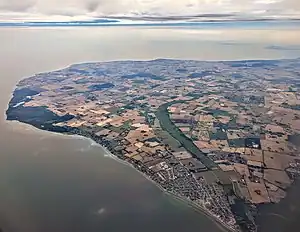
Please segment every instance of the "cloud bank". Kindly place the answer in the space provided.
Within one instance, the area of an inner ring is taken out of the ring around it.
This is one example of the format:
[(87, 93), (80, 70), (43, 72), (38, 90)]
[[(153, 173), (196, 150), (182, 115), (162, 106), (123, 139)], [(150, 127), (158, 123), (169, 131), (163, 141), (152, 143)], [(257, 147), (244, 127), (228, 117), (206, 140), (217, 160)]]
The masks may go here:
[(0, 0), (0, 21), (29, 20), (55, 20), (59, 19), (66, 20), (75, 20), (90, 19), (100, 17), (121, 16), (140, 17), (142, 16), (155, 17), (186, 16), (209, 15), (210, 17), (220, 15), (225, 18), (233, 15), (237, 17), (258, 18), (268, 17), (271, 18), (300, 18), (300, 0)]

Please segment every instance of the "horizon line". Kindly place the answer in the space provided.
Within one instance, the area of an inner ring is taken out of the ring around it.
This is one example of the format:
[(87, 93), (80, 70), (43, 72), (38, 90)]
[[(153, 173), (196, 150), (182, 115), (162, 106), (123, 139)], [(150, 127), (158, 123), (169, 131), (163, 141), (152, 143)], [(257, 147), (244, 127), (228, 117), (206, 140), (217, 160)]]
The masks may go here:
[(234, 23), (245, 23), (249, 26), (260, 23), (270, 23), (289, 24), (293, 24), (300, 27), (299, 23), (300, 19), (290, 18), (292, 19), (228, 19), (222, 19), (190, 20), (192, 21), (186, 20), (171, 19), (169, 20), (157, 20), (159, 19), (151, 20), (146, 20), (142, 18), (129, 19), (107, 18), (98, 18), (100, 19), (88, 20), (60, 21), (4, 21), (0, 21), (0, 27), (49, 27), (53, 26), (60, 27), (64, 27), (69, 26), (69, 27), (92, 26), (148, 26), (187, 26), (216, 25), (229, 24), (234, 25)]

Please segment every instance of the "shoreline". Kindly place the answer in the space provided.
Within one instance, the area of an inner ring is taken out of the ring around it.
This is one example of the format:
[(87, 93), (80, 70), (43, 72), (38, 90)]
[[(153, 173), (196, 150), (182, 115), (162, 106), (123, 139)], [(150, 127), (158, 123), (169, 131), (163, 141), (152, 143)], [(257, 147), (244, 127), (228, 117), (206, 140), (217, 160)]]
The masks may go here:
[[(104, 146), (100, 144), (89, 138), (86, 139), (88, 139), (94, 142), (104, 150), (108, 155), (107, 157), (109, 157), (120, 163), (130, 167), (139, 173), (143, 176), (149, 181), (153, 184), (165, 194), (181, 202), (186, 204), (190, 207), (194, 209), (198, 213), (200, 213), (207, 217), (207, 218), (215, 223), (219, 226), (220, 226), (223, 231), (235, 231), (224, 223), (216, 218), (216, 217), (203, 207), (198, 204), (196, 204), (188, 199), (184, 197), (177, 195), (176, 193), (170, 192), (165, 189), (160, 185), (144, 173), (135, 168), (133, 165), (119, 158), (110, 151)], [(81, 136), (85, 138), (87, 137)], [(82, 137), (79, 135), (78, 135), (78, 136)]]
[(134, 167), (134, 165), (120, 158), (112, 153), (106, 146), (101, 144), (90, 138), (82, 135), (70, 133), (70, 134), (66, 133), (51, 131), (36, 127), (33, 125), (16, 120), (6, 120), (6, 122), (12, 122), (17, 124), (15, 125), (25, 125), (30, 127), (34, 133), (39, 132), (46, 132), (49, 136), (49, 132), (54, 135), (65, 136), (69, 138), (79, 139), (83, 139), (89, 141), (91, 146), (96, 146), (100, 148), (104, 151), (104, 157), (108, 157), (118, 162), (131, 168), (136, 171), (153, 184), (163, 193), (172, 198), (185, 204), (189, 207), (193, 208), (197, 213), (200, 213), (208, 219), (213, 222), (225, 232), (237, 232), (232, 228), (231, 228), (224, 223), (202, 206), (193, 202), (186, 198), (178, 195), (176, 193), (170, 192), (165, 189), (158, 183), (153, 180), (147, 175), (141, 171)]
[[(71, 127), (67, 125), (61, 127), (56, 123), (58, 123), (70, 120), (75, 115), (69, 114), (63, 115), (54, 113), (40, 106), (32, 107), (15, 107), (20, 101), (20, 99), (39, 91), (39, 90), (32, 89), (30, 93), (30, 88), (22, 90), (22, 85), (26, 86), (31, 84), (30, 81), (25, 79), (33, 78), (29, 76), (17, 84), (13, 97), (9, 103), (8, 109), (6, 112), (7, 120), (10, 121), (14, 120), (34, 127), (40, 131), (50, 131), (62, 135), (70, 135), (82, 139), (89, 139), (93, 143), (90, 145), (99, 145), (105, 153), (105, 156), (109, 156), (117, 161), (132, 167), (157, 186), (162, 191), (192, 206), (203, 213), (208, 217), (231, 231), (241, 230), (236, 227), (240, 223), (235, 224), (234, 218), (243, 217), (240, 221), (244, 220), (244, 215), (247, 216), (246, 214), (235, 214), (231, 215), (233, 220), (231, 220), (218, 212), (214, 208), (206, 207), (206, 203), (202, 200), (206, 198), (195, 198), (188, 194), (182, 193), (180, 189), (173, 188), (166, 185), (164, 181), (156, 177), (154, 172), (147, 171), (142, 163), (137, 162), (129, 157), (122, 156), (122, 151), (119, 149), (115, 149), (116, 144), (112, 143), (103, 136), (96, 136), (92, 128), (87, 129), (79, 127)], [(245, 61), (262, 66), (279, 60), (273, 59), (264, 60), (258, 59), (249, 60), (239, 60), (235, 63), (231, 61), (233, 67), (249, 67), (249, 64), (244, 64)], [(69, 68), (80, 69), (82, 65), (92, 64), (96, 64), (100, 62), (86, 61), (82, 63), (76, 63), (66, 66), (60, 70), (68, 69)], [(148, 60), (148, 62), (171, 62), (180, 61), (183, 59), (163, 59), (161, 58)], [(186, 59), (190, 61), (205, 63), (218, 63), (218, 61), (208, 61), (194, 60)], [(300, 57), (296, 59), (278, 59), (283, 61), (285, 60), (300, 61)], [(119, 60), (112, 61), (105, 61), (100, 63), (114, 63)], [(226, 213), (230, 208), (227, 204), (225, 210), (222, 210)], [(257, 227), (255, 226), (250, 230), (257, 231)], [(119, 62), (127, 62), (132, 60), (122, 60)], [(145, 60), (135, 60), (135, 62), (141, 62)], [(249, 222), (255, 224), (251, 218)], [(122, 149), (126, 149), (126, 143)], [(112, 138), (111, 142), (116, 142)], [(222, 63), (226, 63), (224, 59)], [(249, 219), (245, 217), (247, 221)]]

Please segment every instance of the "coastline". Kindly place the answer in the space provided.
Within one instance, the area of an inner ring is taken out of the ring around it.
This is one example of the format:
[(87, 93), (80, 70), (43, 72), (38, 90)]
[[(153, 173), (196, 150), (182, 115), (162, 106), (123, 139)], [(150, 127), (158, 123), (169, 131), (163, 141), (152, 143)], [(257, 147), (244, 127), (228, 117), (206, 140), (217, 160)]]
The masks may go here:
[(210, 212), (200, 205), (195, 203), (184, 197), (177, 195), (176, 193), (170, 192), (165, 189), (151, 178), (141, 171), (134, 167), (134, 165), (126, 161), (121, 159), (117, 156), (112, 153), (106, 146), (97, 142), (91, 138), (79, 134), (69, 133), (65, 133), (47, 130), (42, 129), (28, 123), (23, 122), (16, 120), (6, 120), (6, 122), (12, 122), (19, 126), (22, 125), (29, 126), (30, 129), (34, 129), (31, 131), (35, 133), (38, 132), (44, 132), (48, 135), (50, 134), (69, 137), (69, 138), (80, 139), (88, 140), (90, 142), (90, 146), (97, 146), (104, 151), (104, 157), (108, 157), (114, 160), (135, 170), (136, 171), (153, 184), (161, 191), (169, 197), (172, 197), (173, 199), (181, 202), (192, 208), (198, 213), (200, 213), (210, 220), (216, 224), (225, 232), (237, 232), (229, 227), (223, 222), (214, 215), (210, 213)]
[[(129, 60), (150, 60), (158, 58), (168, 58), (182, 60), (225, 61), (254, 60), (272, 60), (293, 59), (300, 56), (299, 51), (293, 51), (294, 47), (290, 44), (300, 44), (293, 37), (298, 34), (289, 28), (275, 28), (270, 31), (268, 27), (252, 30), (242, 27), (237, 31), (228, 31), (224, 34), (224, 38), (216, 38), (208, 29), (198, 33), (198, 28), (175, 28), (169, 31), (162, 36), (156, 28), (129, 30), (124, 39), (128, 42), (127, 46), (121, 46), (117, 49), (113, 49), (126, 30), (120, 31), (110, 30), (114, 37), (108, 40), (106, 35), (108, 31), (100, 28), (96, 31), (85, 28), (74, 31), (68, 27), (62, 30), (58, 28), (41, 30), (3, 28), (3, 48), (4, 53), (10, 50), (14, 51), (7, 61), (3, 63), (2, 94), (1, 102), (3, 111), (1, 119), (3, 158), (2, 167), (6, 168), (5, 163), (7, 159), (20, 164), (20, 168), (31, 168), (21, 163), (21, 159), (25, 161), (32, 160), (36, 162), (40, 159), (50, 159), (60, 163), (63, 158), (71, 160), (79, 157), (79, 167), (95, 168), (100, 175), (107, 169), (102, 170), (102, 166), (109, 169), (113, 166), (119, 167), (125, 175), (124, 181), (111, 182), (117, 189), (125, 183), (128, 175), (140, 180), (148, 189), (152, 189), (149, 200), (163, 198), (161, 202), (168, 201), (175, 205), (169, 214), (183, 210), (183, 224), (188, 227), (192, 220), (191, 217), (195, 217), (196, 222), (200, 220), (200, 227), (195, 226), (195, 230), (206, 230), (201, 224), (213, 224), (201, 215), (193, 214), (194, 210), (186, 208), (184, 204), (174, 200), (158, 190), (135, 172), (109, 159), (102, 159), (109, 156), (119, 162), (127, 165), (129, 164), (106, 153), (93, 142), (92, 146), (86, 137), (74, 135), (68, 136), (62, 133), (52, 132), (41, 130), (27, 123), (15, 123), (5, 119), (9, 101), (13, 96), (13, 92), (18, 82), (40, 73), (48, 73), (67, 68), (74, 64), (79, 64)], [(11, 34), (15, 35), (18, 46), (12, 46), (9, 39)], [(1, 177), (5, 181), (16, 173), (16, 169)], [(55, 38), (60, 38), (59, 43), (53, 46), (47, 42)], [(261, 32), (266, 36), (263, 40), (257, 40), (253, 38)], [(95, 160), (96, 165), (83, 166), (82, 161), (87, 162)], [(284, 37), (282, 41), (266, 35), (275, 34)], [(39, 174), (39, 165), (36, 169), (30, 170), (35, 176)], [(120, 170), (112, 170), (113, 174), (122, 179), (123, 177), (119, 175)], [(58, 151), (56, 155), (51, 158), (51, 147)], [(240, 37), (233, 37), (239, 31), (245, 34)], [(49, 199), (49, 195), (41, 195), (45, 202)], [(209, 46), (215, 47), (217, 51), (208, 51)], [(137, 43), (131, 40), (137, 37), (142, 40)], [(45, 55), (39, 58), (41, 47)], [(102, 186), (102, 180), (92, 184)], [(167, 41), (171, 41), (170, 46), (163, 46)], [(131, 186), (140, 192), (140, 186)], [(145, 200), (146, 196), (140, 193), (139, 197)], [(76, 172), (70, 172), (68, 173), (75, 178)], [(276, 218), (270, 216), (271, 225)], [(211, 41), (205, 41), (206, 37), (212, 37)], [(249, 49), (250, 45), (256, 46), (254, 50)], [(63, 150), (54, 144), (60, 143)], [(282, 35), (281, 30), (291, 36)], [(218, 32), (222, 31), (227, 28), (218, 28)], [(275, 205), (271, 204), (270, 211), (272, 211)], [(289, 188), (286, 198), (290, 198)], [(140, 36), (145, 33), (149, 38)], [(197, 38), (199, 34), (203, 34), (202, 38)], [(178, 49), (178, 45), (182, 45), (183, 49)], [(8, 204), (5, 209), (12, 209)], [(42, 150), (47, 145), (47, 151)], [(174, 230), (181, 230), (175, 226)], [(263, 232), (277, 232), (271, 230)], [(107, 201), (111, 200), (108, 194)], [(193, 215), (188, 216), (191, 210)], [(206, 229), (211, 232), (215, 229)], [(193, 48), (194, 44), (200, 45)], [(246, 54), (242, 52), (248, 49)], [(228, 50), (234, 50), (231, 54)], [(74, 168), (73, 164), (67, 164)], [(67, 215), (73, 216), (72, 212)], [(102, 42), (98, 43), (100, 37)], [(24, 183), (26, 189), (28, 184)], [(84, 201), (91, 199), (80, 199)], [(154, 217), (152, 222), (156, 223)], [(76, 154), (74, 158), (73, 150)], [(13, 209), (18, 210), (18, 206)], [(257, 208), (259, 213), (261, 208)], [(111, 51), (106, 53), (102, 51)], [(164, 183), (160, 183), (165, 187)]]
[[(96, 136), (88, 130), (83, 129), (79, 127), (59, 126), (55, 124), (69, 120), (62, 117), (65, 116), (57, 115), (41, 106), (35, 107), (25, 107), (17, 105), (19, 103), (18, 98), (18, 94), (24, 97), (29, 95), (25, 93), (17, 93), (12, 95), (14, 99), (15, 95), (17, 98), (10, 101), (6, 116), (8, 116), (7, 120), (11, 121), (15, 120), (24, 124), (30, 125), (42, 131), (50, 131), (62, 135), (69, 135), (82, 138), (87, 139), (100, 146), (105, 151), (105, 155), (109, 156), (117, 161), (132, 167), (157, 186), (163, 192), (173, 196), (173, 197), (182, 201), (205, 214), (208, 217), (217, 223), (232, 231), (238, 230), (228, 220), (228, 224), (223, 218), (219, 218), (217, 212), (215, 215), (213, 210), (205, 207), (201, 201), (192, 201), (186, 198), (184, 194), (177, 195), (179, 191), (174, 193), (172, 188), (168, 188), (158, 179), (152, 177), (151, 173), (144, 171), (144, 167), (130, 158), (122, 157), (118, 151), (114, 149), (114, 145), (112, 146), (100, 136)], [(68, 66), (66, 68), (84, 64), (88, 64), (91, 62), (86, 62), (84, 63), (79, 63)], [(247, 60), (250, 62), (262, 62), (261, 65), (265, 65), (263, 60)], [(180, 61), (176, 59), (161, 59), (165, 61)], [(20, 82), (17, 86), (20, 87), (25, 83)], [(239, 62), (244, 62), (244, 60), (239, 60), (236, 65), (239, 65)], [(109, 63), (115, 61), (108, 61), (102, 63)], [(156, 61), (160, 59), (155, 59), (149, 61)], [(268, 61), (273, 62), (277, 60), (267, 60)], [(14, 92), (18, 92), (18, 87)], [(41, 112), (44, 116), (39, 116)], [(31, 79), (29, 77), (24, 79)], [(66, 116), (70, 116), (68, 113)]]
[(235, 231), (224, 223), (216, 218), (216, 216), (212, 214), (207, 210), (205, 208), (198, 204), (196, 204), (188, 199), (178, 195), (172, 192), (170, 192), (165, 189), (160, 185), (144, 173), (135, 168), (133, 165), (119, 158), (110, 151), (103, 145), (100, 144), (96, 142), (92, 139), (84, 137), (85, 136), (76, 135), (90, 140), (94, 142), (104, 150), (108, 155), (107, 157), (109, 157), (115, 160), (116, 161), (128, 166), (132, 168), (143, 176), (161, 190), (162, 192), (171, 197), (186, 204), (191, 207), (196, 211), (204, 215), (211, 220), (217, 224), (221, 227), (223, 231)]

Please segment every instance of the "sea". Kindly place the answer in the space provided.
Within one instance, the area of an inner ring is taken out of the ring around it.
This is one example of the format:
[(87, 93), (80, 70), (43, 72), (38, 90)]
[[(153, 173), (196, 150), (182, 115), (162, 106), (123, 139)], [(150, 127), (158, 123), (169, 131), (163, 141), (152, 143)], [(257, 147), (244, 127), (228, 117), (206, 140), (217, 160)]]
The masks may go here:
[[(113, 159), (98, 145), (82, 137), (68, 136), (42, 131), (18, 122), (6, 121), (5, 112), (12, 93), (19, 80), (38, 73), (60, 69), (75, 63), (118, 60), (146, 60), (160, 58), (209, 60), (279, 59), (300, 57), (300, 26), (294, 25), (262, 26), (260, 22), (259, 28), (255, 26), (247, 27), (207, 26), (203, 28), (195, 26), (159, 26), (71, 27), (0, 27), (0, 186), (0, 228), (5, 232), (141, 232), (161, 231), (168, 232), (219, 232), (223, 230), (209, 218), (167, 195), (134, 169)], [(282, 204), (263, 207), (259, 228), (264, 232), (292, 232), (300, 230), (300, 205), (298, 200), (300, 195), (300, 185), (295, 184)]]

